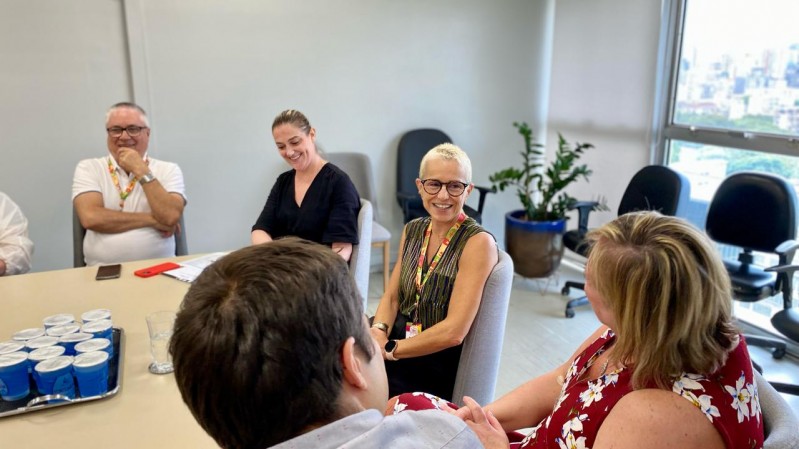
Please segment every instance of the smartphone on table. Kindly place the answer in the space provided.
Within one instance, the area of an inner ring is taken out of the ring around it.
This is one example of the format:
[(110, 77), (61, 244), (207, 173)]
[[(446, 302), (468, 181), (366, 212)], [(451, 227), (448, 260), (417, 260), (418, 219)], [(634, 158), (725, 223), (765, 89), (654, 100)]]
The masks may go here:
[(144, 268), (134, 271), (134, 275), (145, 278), (153, 276), (173, 269), (180, 268), (179, 264), (172, 262), (166, 262), (153, 266)]
[(115, 264), (111, 265), (107, 265), (99, 266), (97, 272), (96, 276), (96, 280), (102, 280), (119, 278), (121, 273), (121, 264)]

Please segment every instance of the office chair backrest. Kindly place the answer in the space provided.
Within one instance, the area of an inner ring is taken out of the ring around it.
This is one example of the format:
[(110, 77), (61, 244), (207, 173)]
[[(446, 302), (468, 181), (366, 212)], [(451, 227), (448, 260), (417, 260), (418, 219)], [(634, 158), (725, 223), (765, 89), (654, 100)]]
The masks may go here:
[(796, 239), (797, 218), (797, 197), (793, 186), (780, 176), (757, 172), (743, 172), (730, 175), (719, 186), (709, 206), (705, 230), (714, 241), (750, 250), (773, 253), (776, 247), (787, 240)]
[(339, 152), (335, 153), (326, 153), (325, 157), (329, 161), (345, 172), (350, 178), (356, 188), (360, 197), (369, 201), (372, 206), (374, 220), (378, 221), (378, 215), (376, 197), (376, 190), (372, 174), (371, 163), (368, 155), (360, 153), (348, 152)]
[[(83, 242), (86, 234), (86, 230), (81, 224), (76, 210), (73, 205), (73, 267), (80, 267), (86, 266), (83, 248)], [(179, 220), (180, 232), (174, 235), (176, 245), (175, 250), (176, 256), (188, 255), (188, 252), (184, 214), (182, 214)]]
[(181, 215), (179, 221), (180, 232), (174, 235), (176, 244), (176, 256), (189, 255), (188, 251), (187, 242), (185, 221), (184, 219), (185, 213)]
[(73, 213), (72, 215), (73, 219), (72, 223), (73, 235), (73, 267), (81, 267), (86, 266), (83, 248), (83, 242), (86, 234), (86, 230), (81, 224), (76, 210), (73, 205)]
[(498, 261), (492, 270), (485, 284), (478, 312), (464, 341), (451, 401), (463, 406), (463, 396), (468, 395), (481, 404), (493, 402), (506, 325), (507, 313), (514, 273), (513, 262), (507, 253), (498, 248)]
[(349, 262), (350, 272), (356, 283), (363, 302), (364, 311), (366, 311), (368, 294), (368, 289), (370, 268), (371, 246), (371, 240), (373, 217), (372, 213), (373, 209), (369, 201), (361, 197), (360, 202), (361, 206), (358, 214), (357, 221), (359, 245), (353, 245), (352, 253)]
[(643, 168), (636, 173), (629, 183), (623, 195), (618, 211), (619, 216), (629, 212), (643, 210), (654, 210), (666, 215), (672, 216), (677, 215), (679, 206), (687, 204), (690, 197), (690, 182), (684, 175), (666, 166), (652, 165)]
[(397, 192), (412, 194), (417, 194), (417, 189), (414, 180), (418, 177), (421, 159), (432, 148), (442, 143), (451, 143), (452, 141), (450, 137), (441, 130), (427, 128), (429, 129), (417, 129), (406, 132), (401, 138), (398, 146), (397, 163)]

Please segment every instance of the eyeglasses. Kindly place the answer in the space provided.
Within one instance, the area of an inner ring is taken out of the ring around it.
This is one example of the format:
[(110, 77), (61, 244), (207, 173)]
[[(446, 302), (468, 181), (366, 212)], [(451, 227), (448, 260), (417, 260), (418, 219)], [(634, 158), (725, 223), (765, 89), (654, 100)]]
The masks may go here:
[(455, 197), (462, 195), (469, 184), (458, 181), (451, 181), (443, 184), (441, 181), (433, 179), (427, 179), (421, 181), (424, 191), (429, 194), (432, 195), (438, 194), (442, 187), (442, 186), (446, 186), (446, 190), (449, 195)]
[(132, 137), (138, 136), (146, 127), (132, 125), (125, 128), (119, 127), (115, 127), (107, 128), (107, 132), (109, 136), (116, 138), (120, 137), (124, 133), (122, 132), (127, 132), (128, 135)]

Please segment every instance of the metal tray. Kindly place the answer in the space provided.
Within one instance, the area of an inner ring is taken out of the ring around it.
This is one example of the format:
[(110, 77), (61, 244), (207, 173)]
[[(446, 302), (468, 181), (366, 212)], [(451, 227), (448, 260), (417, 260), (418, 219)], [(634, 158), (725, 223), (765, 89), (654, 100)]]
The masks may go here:
[(63, 395), (46, 395), (40, 396), (35, 383), (31, 378), (30, 394), (26, 397), (15, 401), (4, 401), (0, 399), (0, 418), (63, 406), (109, 398), (114, 396), (121, 390), (123, 367), (125, 338), (123, 329), (114, 327), (113, 332), (113, 340), (114, 354), (109, 363), (109, 387), (107, 392), (100, 395), (84, 397), (78, 397), (71, 399)]

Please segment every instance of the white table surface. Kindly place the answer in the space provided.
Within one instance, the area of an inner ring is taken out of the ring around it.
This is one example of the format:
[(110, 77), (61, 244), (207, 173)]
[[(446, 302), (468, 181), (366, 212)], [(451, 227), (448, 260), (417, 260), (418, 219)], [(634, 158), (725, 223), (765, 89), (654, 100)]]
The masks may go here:
[(18, 330), (33, 327), (42, 327), (41, 318), (58, 313), (72, 313), (79, 320), (80, 314), (91, 309), (106, 308), (112, 311), (114, 326), (124, 328), (126, 341), (121, 391), (115, 396), (106, 399), (71, 405), (19, 415), (0, 418), (0, 447), (7, 448), (17, 447), (58, 449), (77, 448), (211, 448), (217, 446), (196, 422), (182, 401), (173, 375), (153, 375), (147, 369), (151, 359), (145, 315), (160, 310), (177, 310), (189, 284), (161, 275), (141, 279), (133, 274), (135, 270), (169, 260), (179, 260), (187, 257), (124, 263), (120, 279), (95, 281), (96, 267), (69, 269), (0, 278), (0, 341), (8, 340)]

